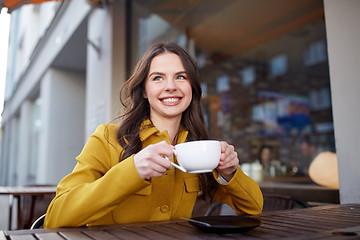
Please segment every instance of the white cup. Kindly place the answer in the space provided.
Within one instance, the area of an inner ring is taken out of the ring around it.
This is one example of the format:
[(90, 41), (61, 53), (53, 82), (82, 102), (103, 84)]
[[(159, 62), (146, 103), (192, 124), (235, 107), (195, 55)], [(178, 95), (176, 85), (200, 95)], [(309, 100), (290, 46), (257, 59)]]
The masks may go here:
[(175, 145), (174, 153), (176, 156), (179, 165), (172, 162), (171, 163), (173, 166), (185, 172), (194, 173), (201, 173), (210, 172), (217, 167), (220, 161), (221, 149), (221, 145), (219, 141), (213, 140), (201, 140), (197, 141), (193, 141), (179, 144)]

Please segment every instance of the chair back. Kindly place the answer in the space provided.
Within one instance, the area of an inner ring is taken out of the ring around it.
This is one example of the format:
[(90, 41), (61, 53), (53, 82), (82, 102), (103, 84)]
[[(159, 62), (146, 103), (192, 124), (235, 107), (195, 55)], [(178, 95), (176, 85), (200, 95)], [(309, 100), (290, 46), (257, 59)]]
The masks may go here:
[(296, 208), (305, 208), (310, 206), (305, 202), (299, 199), (293, 197), (289, 195), (276, 194), (270, 193), (263, 193), (264, 202), (263, 211), (284, 210)]
[(44, 214), (41, 216), (31, 225), (30, 230), (35, 229), (43, 228), (44, 221), (46, 214)]
[[(55, 192), (51, 194), (31, 194), (21, 195), (19, 198), (17, 225), (17, 229), (29, 229), (35, 221), (45, 213), (50, 203), (55, 196)], [(54, 186), (52, 185), (27, 185), (31, 187), (42, 186)]]

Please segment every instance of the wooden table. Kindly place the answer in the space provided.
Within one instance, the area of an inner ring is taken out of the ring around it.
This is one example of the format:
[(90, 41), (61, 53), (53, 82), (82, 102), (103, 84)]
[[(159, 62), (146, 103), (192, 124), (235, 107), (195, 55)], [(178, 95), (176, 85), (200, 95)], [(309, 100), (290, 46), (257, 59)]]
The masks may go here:
[(229, 234), (224, 234), (206, 233), (199, 230), (187, 222), (182, 220), (158, 222), (137, 223), (129, 224), (90, 227), (76, 228), (46, 229), (7, 231), (0, 232), (0, 240), (27, 239), (106, 239), (112, 240), (117, 239), (190, 239), (240, 239), (244, 240), (249, 239), (290, 239), (297, 240), (320, 239), (360, 239), (360, 204), (349, 204), (347, 205), (333, 205), (309, 208), (277, 211), (263, 213), (258, 217), (263, 223), (259, 226), (243, 233)]
[[(32, 196), (50, 194), (54, 195), (56, 192), (56, 186), (22, 186), (14, 187), (4, 186), (0, 186), (0, 195), (7, 195), (9, 198), (9, 205), (8, 203), (9, 211), (9, 228), (11, 231), (12, 215), (12, 211), (14, 203), (14, 199), (16, 198), (19, 200), (20, 196), (25, 195), (34, 195)], [(18, 216), (21, 216), (21, 210), (19, 202), (18, 205)]]

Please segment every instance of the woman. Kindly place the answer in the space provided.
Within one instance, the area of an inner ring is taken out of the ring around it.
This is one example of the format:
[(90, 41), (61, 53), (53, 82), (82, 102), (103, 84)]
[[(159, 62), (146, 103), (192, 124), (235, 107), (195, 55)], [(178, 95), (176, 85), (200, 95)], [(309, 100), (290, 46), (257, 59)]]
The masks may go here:
[(258, 159), (254, 162), (260, 163), (262, 166), (262, 177), (273, 177), (282, 175), (286, 173), (286, 167), (282, 165), (280, 161), (275, 159), (273, 159), (273, 149), (271, 146), (267, 145), (262, 145), (259, 150), (258, 157)]
[(121, 92), (126, 98), (122, 102), (127, 110), (120, 118), (120, 124), (100, 125), (90, 138), (77, 158), (78, 163), (72, 172), (59, 183), (56, 196), (49, 206), (45, 220), (45, 227), (50, 228), (89, 225), (98, 225), (176, 219), (180, 217), (190, 217), (199, 191), (205, 199), (214, 199), (228, 204), (239, 213), (256, 214), (261, 213), (263, 202), (262, 195), (258, 185), (238, 168), (238, 158), (233, 146), (221, 141), (221, 157), (219, 165), (213, 173), (203, 174), (194, 174), (184, 173), (172, 167), (166, 156), (173, 161), (173, 145), (187, 141), (204, 139), (208, 138), (200, 103), (201, 95), (199, 72), (193, 60), (181, 47), (171, 43), (160, 43), (152, 46), (138, 63), (131, 77), (124, 85)]
[(270, 171), (270, 169), (272, 158), (272, 149), (270, 146), (266, 145), (262, 145), (259, 150), (258, 156), (258, 160), (261, 165), (262, 165), (263, 169), (263, 173), (264, 177), (272, 176), (273, 177), (275, 176), (275, 172), (273, 175)]

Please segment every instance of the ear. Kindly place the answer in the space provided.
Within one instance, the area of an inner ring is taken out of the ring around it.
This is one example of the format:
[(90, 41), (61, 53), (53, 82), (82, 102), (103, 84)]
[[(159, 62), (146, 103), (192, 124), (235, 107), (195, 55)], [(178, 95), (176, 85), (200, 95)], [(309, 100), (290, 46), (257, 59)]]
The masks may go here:
[(148, 98), (145, 88), (143, 92), (143, 97), (146, 98)]

